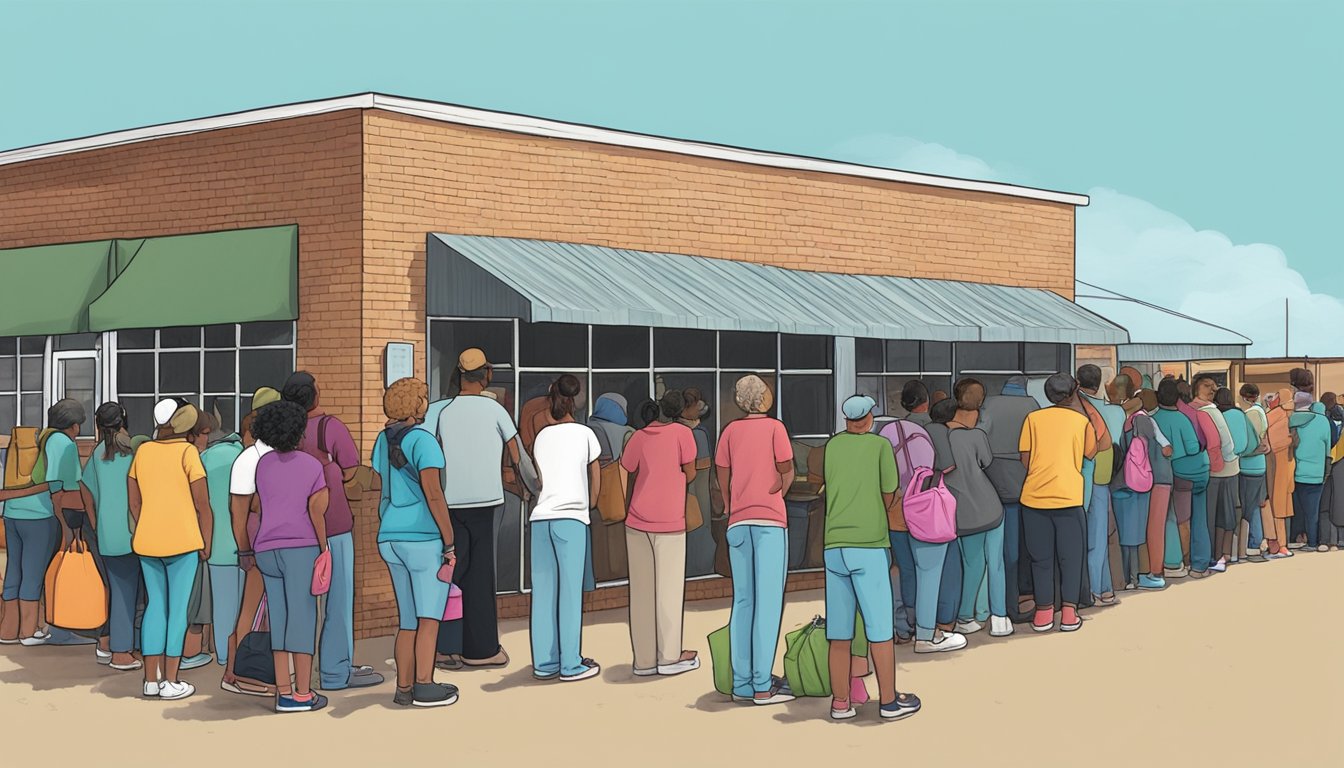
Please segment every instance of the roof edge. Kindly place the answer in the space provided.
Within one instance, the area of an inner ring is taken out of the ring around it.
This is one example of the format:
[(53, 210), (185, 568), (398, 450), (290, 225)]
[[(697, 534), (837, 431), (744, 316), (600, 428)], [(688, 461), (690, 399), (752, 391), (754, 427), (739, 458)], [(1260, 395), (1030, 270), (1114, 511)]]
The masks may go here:
[(1024, 198), (1083, 207), (1091, 202), (1086, 195), (1003, 183), (912, 172), (805, 156), (644, 134), (431, 101), (368, 92), (327, 99), (308, 101), (160, 124), (29, 146), (0, 152), (0, 166), (169, 137), (354, 109), (376, 109), (443, 122), (547, 138), (590, 142), (782, 169), (843, 175), (924, 186)]

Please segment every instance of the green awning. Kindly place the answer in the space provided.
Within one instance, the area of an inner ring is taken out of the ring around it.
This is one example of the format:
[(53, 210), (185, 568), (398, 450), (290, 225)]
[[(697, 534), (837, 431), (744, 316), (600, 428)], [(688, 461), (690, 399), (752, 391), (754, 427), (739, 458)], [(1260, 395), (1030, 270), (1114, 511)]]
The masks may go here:
[(264, 321), (294, 320), (298, 318), (297, 225), (118, 241), (115, 252), (103, 262), (115, 276), (108, 288), (89, 305), (89, 331)]
[(0, 336), (74, 334), (89, 331), (89, 304), (106, 290), (109, 282), (108, 268), (113, 248), (112, 240), (0, 250)]

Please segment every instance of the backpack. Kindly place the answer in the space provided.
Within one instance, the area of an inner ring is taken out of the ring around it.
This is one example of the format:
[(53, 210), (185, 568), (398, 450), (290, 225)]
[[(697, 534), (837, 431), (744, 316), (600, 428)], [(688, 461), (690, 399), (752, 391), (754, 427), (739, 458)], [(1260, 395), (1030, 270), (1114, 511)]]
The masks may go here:
[(40, 451), (38, 443), (38, 428), (17, 426), (12, 429), (8, 448), (5, 455), (3, 487), (7, 489), (15, 489), (27, 487), (34, 484), (32, 477)]
[(935, 483), (932, 468), (918, 467), (912, 473), (911, 481), (903, 498), (903, 509), (906, 525), (911, 536), (922, 542), (935, 544), (949, 542), (957, 538), (956, 513), (956, 500), (946, 487), (943, 473), (939, 473)]
[(1124, 435), (1127, 446), (1124, 451), (1124, 482), (1129, 489), (1137, 493), (1145, 493), (1151, 491), (1154, 482), (1147, 441), (1134, 439), (1134, 434), (1132, 429)]

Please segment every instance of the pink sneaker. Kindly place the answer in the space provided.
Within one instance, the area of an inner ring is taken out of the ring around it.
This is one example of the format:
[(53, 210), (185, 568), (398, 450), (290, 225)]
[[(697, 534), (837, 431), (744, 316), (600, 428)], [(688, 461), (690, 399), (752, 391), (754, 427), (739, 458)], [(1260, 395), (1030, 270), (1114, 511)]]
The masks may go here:
[(1066, 632), (1076, 631), (1081, 628), (1082, 622), (1077, 613), (1076, 608), (1068, 606), (1063, 606), (1060, 625), (1060, 630)]
[(1045, 632), (1053, 629), (1054, 623), (1054, 613), (1052, 608), (1045, 608), (1036, 610), (1032, 624), (1033, 630), (1037, 632)]
[(862, 678), (855, 677), (851, 679), (851, 692), (850, 701), (855, 705), (859, 705), (866, 704), (870, 699), (866, 686)]

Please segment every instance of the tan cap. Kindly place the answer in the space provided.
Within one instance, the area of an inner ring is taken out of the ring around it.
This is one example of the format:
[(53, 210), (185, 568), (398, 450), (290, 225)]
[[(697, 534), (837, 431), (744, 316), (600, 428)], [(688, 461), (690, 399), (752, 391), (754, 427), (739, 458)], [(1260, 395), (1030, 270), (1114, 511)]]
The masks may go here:
[(266, 405), (272, 404), (281, 400), (281, 393), (276, 389), (269, 387), (260, 387), (255, 392), (252, 399), (252, 409), (255, 411)]
[(458, 369), (465, 372), (475, 371), (486, 367), (490, 365), (484, 352), (478, 348), (469, 348), (461, 353), (458, 362)]

